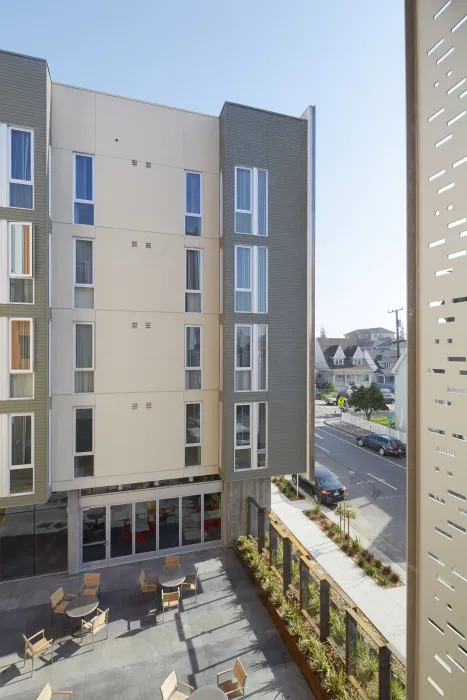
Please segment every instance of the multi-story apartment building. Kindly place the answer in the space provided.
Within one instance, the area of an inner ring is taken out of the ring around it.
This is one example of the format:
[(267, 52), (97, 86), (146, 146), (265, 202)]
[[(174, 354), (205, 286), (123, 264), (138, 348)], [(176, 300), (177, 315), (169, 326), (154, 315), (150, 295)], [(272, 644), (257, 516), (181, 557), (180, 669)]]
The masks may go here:
[(466, 696), (467, 648), (467, 293), (467, 63), (467, 0), (406, 0), (407, 55), (408, 155), (408, 446), (408, 583), (407, 698), (458, 700)]
[(314, 199), (314, 108), (297, 118), (225, 102), (219, 118), (53, 83), (44, 60), (0, 52), (0, 579), (67, 569), (71, 571), (230, 542), (244, 529), (249, 494), (265, 507), (270, 506), (270, 476), (303, 471), (312, 467), (310, 336), (312, 329), (312, 283)]

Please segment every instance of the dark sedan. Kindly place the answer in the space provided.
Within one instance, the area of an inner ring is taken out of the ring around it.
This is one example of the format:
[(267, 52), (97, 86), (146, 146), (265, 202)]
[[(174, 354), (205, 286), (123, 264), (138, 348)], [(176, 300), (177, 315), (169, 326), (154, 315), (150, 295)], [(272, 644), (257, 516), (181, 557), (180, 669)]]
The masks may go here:
[[(315, 467), (315, 480), (309, 480), (300, 475), (300, 483), (310, 490), (316, 502), (328, 505), (334, 504), (344, 499), (344, 495), (347, 489), (342, 484), (330, 471), (322, 467)], [(292, 477), (293, 482), (296, 483), (296, 476), (295, 473)]]
[(406, 446), (401, 441), (385, 435), (375, 434), (374, 433), (362, 436), (357, 436), (356, 441), (359, 446), (367, 446), (378, 451), (381, 456), (385, 455), (398, 457), (406, 455)]

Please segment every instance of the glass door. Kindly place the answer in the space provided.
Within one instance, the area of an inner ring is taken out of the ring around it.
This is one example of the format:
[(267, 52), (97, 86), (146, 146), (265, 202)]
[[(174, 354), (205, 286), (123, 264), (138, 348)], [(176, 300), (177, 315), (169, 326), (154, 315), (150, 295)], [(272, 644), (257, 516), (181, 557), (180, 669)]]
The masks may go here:
[(110, 558), (113, 559), (124, 557), (132, 557), (133, 553), (133, 536), (134, 532), (133, 521), (133, 504), (127, 504), (109, 505), (110, 513)]
[(95, 562), (107, 562), (107, 510), (106, 506), (98, 507), (82, 509), (82, 565), (89, 564)]

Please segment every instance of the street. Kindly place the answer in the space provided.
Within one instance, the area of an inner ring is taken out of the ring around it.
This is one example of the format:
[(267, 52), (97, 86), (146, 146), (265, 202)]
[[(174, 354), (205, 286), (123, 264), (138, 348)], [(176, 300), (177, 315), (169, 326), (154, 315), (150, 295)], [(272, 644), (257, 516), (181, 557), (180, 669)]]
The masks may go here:
[(323, 407), (318, 407), (315, 427), (316, 464), (328, 468), (347, 487), (349, 499), (356, 513), (356, 518), (351, 524), (354, 529), (402, 567), (406, 569), (406, 463), (405, 458), (382, 457), (372, 449), (358, 446), (354, 437), (324, 423), (325, 417)]

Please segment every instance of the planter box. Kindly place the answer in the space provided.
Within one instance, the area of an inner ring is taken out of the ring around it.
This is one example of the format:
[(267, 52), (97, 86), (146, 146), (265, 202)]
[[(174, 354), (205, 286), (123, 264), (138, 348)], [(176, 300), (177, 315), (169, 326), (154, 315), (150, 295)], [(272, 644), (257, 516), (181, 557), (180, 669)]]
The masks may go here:
[(288, 630), (284, 621), (269, 600), (266, 595), (257, 582), (250, 566), (243, 558), (241, 553), (236, 544), (234, 544), (233, 548), (237, 556), (265, 607), (274, 625), (278, 631), (287, 648), (317, 700), (329, 700), (329, 696), (322, 687), (317, 676), (309, 665), (306, 658), (299, 649), (297, 643)]

